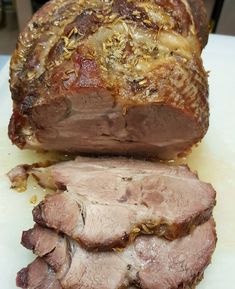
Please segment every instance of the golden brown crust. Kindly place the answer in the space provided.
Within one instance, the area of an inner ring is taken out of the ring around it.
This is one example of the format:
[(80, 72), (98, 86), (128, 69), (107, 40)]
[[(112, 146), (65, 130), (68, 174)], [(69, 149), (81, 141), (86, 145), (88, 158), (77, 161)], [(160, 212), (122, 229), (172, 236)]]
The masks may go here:
[[(143, 31), (149, 31), (153, 30), (152, 36), (157, 42), (159, 34), (158, 30), (170, 32), (179, 36), (181, 35), (185, 38), (189, 36), (195, 37), (193, 31), (195, 28), (190, 15), (185, 6), (184, 1), (176, 0), (178, 1), (161, 0), (140, 2), (123, 0), (109, 1), (111, 5), (102, 1), (76, 1), (68, 0), (66, 1), (51, 1), (42, 8), (34, 16), (19, 38), (18, 47), (12, 58), (11, 65), (11, 87), (13, 94), (13, 99), (17, 100), (22, 93), (19, 88), (23, 89), (26, 94), (22, 81), (27, 84), (27, 90), (30, 90), (30, 84), (34, 87), (35, 82), (42, 76), (45, 70), (50, 69), (70, 58), (71, 55), (89, 34), (96, 34), (98, 28), (109, 23), (115, 23), (119, 19), (123, 19), (122, 23), (127, 24), (129, 20), (132, 28), (135, 23), (139, 24)], [(189, 44), (193, 54), (197, 49), (196, 39)], [(196, 7), (193, 13), (199, 16), (194, 18), (199, 20), (200, 13), (194, 3), (195, 1), (189, 1)], [(155, 8), (156, 13), (151, 12), (151, 8)], [(113, 24), (107, 28), (112, 28)], [(136, 28), (132, 30), (135, 33)], [(18, 88), (18, 91), (13, 90)]]

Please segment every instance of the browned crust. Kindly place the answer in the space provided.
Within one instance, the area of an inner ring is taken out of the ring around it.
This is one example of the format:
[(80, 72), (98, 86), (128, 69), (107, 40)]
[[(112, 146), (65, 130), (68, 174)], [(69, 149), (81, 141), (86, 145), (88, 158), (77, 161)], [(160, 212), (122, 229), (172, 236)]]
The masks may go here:
[(188, 0), (188, 4), (189, 3), (191, 7), (192, 13), (196, 27), (197, 33), (202, 47), (203, 49), (206, 45), (208, 41), (209, 31), (209, 26), (206, 8), (203, 0)]
[[(190, 25), (192, 25), (192, 21), (189, 15), (183, 2), (180, 0), (171, 1), (167, 0), (155, 0), (155, 3), (164, 9), (176, 22), (176, 24), (173, 30), (178, 33), (186, 36), (189, 32)], [(115, 13), (119, 13), (122, 17), (126, 17), (126, 18), (138, 23), (142, 27), (150, 29), (159, 30), (163, 28), (145, 21), (149, 19), (144, 9), (137, 7), (134, 2), (129, 2), (125, 0), (114, 0), (113, 10)], [(134, 10), (139, 12), (138, 17), (132, 14)]]
[(26, 121), (25, 117), (24, 117), (15, 110), (14, 110), (9, 123), (8, 130), (8, 135), (12, 142), (16, 144), (17, 144), (18, 147), (22, 149), (25, 145), (26, 144), (25, 137), (22, 133), (21, 130), (24, 126), (26, 122)]
[(190, 25), (193, 25), (192, 20), (190, 16), (187, 11), (187, 9), (184, 3), (184, 1), (178, 0), (168, 1), (170, 0), (155, 0), (156, 4), (162, 7), (167, 10), (170, 15), (175, 19), (178, 24), (177, 30), (178, 32), (184, 34), (182, 35), (186, 35), (189, 33)]

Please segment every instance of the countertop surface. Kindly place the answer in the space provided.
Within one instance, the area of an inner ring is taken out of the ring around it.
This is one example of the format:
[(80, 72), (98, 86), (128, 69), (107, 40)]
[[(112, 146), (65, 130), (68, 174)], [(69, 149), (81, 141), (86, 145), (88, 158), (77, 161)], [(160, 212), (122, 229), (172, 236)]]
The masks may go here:
[(10, 55), (0, 55), (0, 74), (1, 72), (1, 71), (8, 62), (10, 58)]
[[(198, 171), (200, 179), (211, 182), (217, 192), (217, 205), (214, 211), (214, 216), (217, 225), (218, 239), (217, 249), (212, 259), (212, 263), (205, 272), (205, 277), (197, 289), (233, 289), (235, 285), (235, 191), (235, 37), (230, 37), (211, 35), (208, 45), (203, 53), (204, 65), (210, 73), (209, 81), (210, 85), (210, 107), (211, 113), (209, 130), (205, 138), (184, 162), (189, 164), (192, 169)], [(12, 108), (8, 83), (9, 68), (7, 63), (0, 71), (0, 97), (1, 101), (0, 110), (0, 223), (0, 256), (1, 282), (0, 289), (14, 289), (16, 272), (33, 260), (35, 256), (20, 245), (21, 231), (31, 227), (33, 223), (31, 213), (33, 206), (29, 201), (32, 195), (37, 195), (38, 200), (42, 199), (44, 192), (32, 182), (27, 191), (23, 193), (18, 193), (10, 189), (10, 185), (6, 176), (7, 172), (17, 164), (34, 162), (52, 158), (50, 154), (41, 154), (30, 151), (21, 151), (11, 144), (7, 136), (7, 128)]]

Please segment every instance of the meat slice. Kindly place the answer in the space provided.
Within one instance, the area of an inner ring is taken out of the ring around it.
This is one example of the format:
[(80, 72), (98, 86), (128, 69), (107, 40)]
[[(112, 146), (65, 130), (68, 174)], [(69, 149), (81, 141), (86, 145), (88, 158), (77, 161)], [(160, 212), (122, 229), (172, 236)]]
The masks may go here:
[[(19, 190), (26, 187), (26, 182), (29, 175), (33, 175), (42, 187), (54, 189), (66, 189), (73, 187), (74, 191), (78, 187), (80, 191), (82, 186), (90, 187), (89, 191), (92, 191), (97, 188), (97, 178), (105, 173), (106, 177), (101, 177), (102, 187), (103, 190), (106, 186), (109, 191), (117, 190), (116, 186), (119, 186), (118, 190), (121, 190), (121, 181), (130, 182), (134, 177), (153, 174), (162, 174), (184, 178), (187, 177), (198, 179), (197, 174), (191, 171), (187, 165), (168, 165), (161, 163), (118, 157), (106, 158), (77, 157), (74, 161), (61, 162), (53, 165), (49, 162), (43, 163), (38, 163), (31, 165), (20, 165), (11, 170), (8, 175), (13, 187)], [(114, 180), (118, 177), (119, 182)], [(82, 183), (87, 182), (86, 185)], [(93, 178), (96, 181), (92, 181)], [(121, 178), (122, 175), (124, 179)]]
[[(61, 193), (48, 197), (33, 210), (34, 221), (42, 225), (53, 228), (62, 232), (81, 242), (87, 247), (91, 248), (98, 247), (103, 247), (124, 246), (127, 241), (137, 234), (156, 234), (170, 239), (174, 239), (188, 233), (193, 227), (204, 222), (210, 218), (215, 203), (215, 199), (214, 191), (207, 187), (203, 187), (199, 182), (188, 183), (183, 182), (182, 186), (177, 189), (169, 186), (165, 187), (169, 179), (164, 180), (162, 177), (157, 180), (152, 181), (154, 185), (161, 184), (155, 188), (147, 183), (145, 189), (143, 181), (142, 191), (140, 189), (140, 196), (135, 196), (136, 190), (130, 191), (130, 195), (125, 195), (120, 201), (120, 203), (111, 202), (107, 203), (97, 203), (97, 201), (92, 201), (71, 192), (67, 192)], [(179, 183), (174, 180), (172, 184), (179, 186)]]
[[(55, 272), (58, 279), (64, 289), (70, 288), (77, 289), (81, 288), (94, 289), (100, 288), (105, 289), (129, 288), (129, 286), (135, 285), (139, 288), (150, 289), (168, 289), (193, 288), (201, 279), (205, 269), (210, 262), (216, 243), (216, 238), (214, 222), (211, 220), (198, 227), (188, 236), (173, 241), (169, 241), (152, 236), (140, 236), (129, 246), (122, 251), (106, 252), (86, 251), (77, 243), (67, 237), (60, 235), (53, 231), (36, 225), (33, 229), (23, 233), (22, 243), (25, 247), (34, 251), (38, 256), (42, 257)], [(32, 281), (30, 289), (37, 288)], [(45, 270), (45, 275), (43, 279), (47, 279), (48, 273)], [(65, 263), (61, 260), (70, 260)], [(21, 273), (18, 273), (18, 278), (20, 278)]]
[(162, 159), (171, 159), (188, 151), (191, 147), (202, 139), (208, 129), (209, 121), (208, 92), (207, 74), (203, 67), (200, 53), (208, 40), (208, 29), (205, 6), (202, 0), (165, 0), (151, 1), (117, 0), (111, 1), (95, 0), (87, 0), (85, 5), (82, 1), (67, 0), (61, 1), (52, 0), (37, 12), (21, 34), (19, 42), (11, 60), (11, 68), (10, 87), (14, 104), (12, 116), (9, 125), (9, 138), (19, 147), (40, 150), (56, 150), (70, 152), (123, 155), (157, 156)]
[(25, 268), (18, 272), (16, 280), (16, 286), (22, 288), (27, 289), (25, 288), (34, 289), (62, 289), (59, 280), (57, 280), (55, 272), (54, 272), (51, 268), (43, 259), (39, 258), (38, 258), (30, 264)]
[(34, 221), (42, 225), (50, 227), (65, 233), (75, 239), (78, 240), (88, 247), (103, 247), (124, 246), (127, 241), (134, 235), (142, 233), (149, 234), (155, 234), (171, 239), (176, 238), (188, 233), (194, 226), (204, 222), (210, 218), (215, 202), (215, 193), (211, 186), (197, 180), (185, 179), (183, 181), (176, 178), (160, 175), (154, 175), (135, 182), (130, 183), (126, 188), (125, 194), (121, 196), (117, 194), (118, 199), (115, 199), (115, 195), (111, 193), (110, 197), (99, 192), (97, 187), (97, 196), (80, 194), (70, 191), (49, 196), (37, 206), (33, 210)]
[(162, 164), (121, 158), (79, 158), (74, 161), (61, 163), (45, 168), (39, 168), (25, 167), (25, 171), (18, 168), (8, 174), (14, 184), (14, 178), (19, 179), (16, 172), (23, 172), (22, 176), (26, 176), (31, 173), (35, 176), (41, 185), (55, 189), (66, 190), (48, 197), (33, 210), (34, 220), (39, 224), (56, 229), (81, 242), (88, 248), (100, 247), (107, 248), (118, 246), (123, 246), (135, 236), (142, 233), (163, 236), (169, 239), (174, 239), (188, 233), (193, 227), (206, 221), (210, 218), (215, 202), (215, 192), (211, 185), (199, 181), (196, 175), (185, 166), (170, 166)]

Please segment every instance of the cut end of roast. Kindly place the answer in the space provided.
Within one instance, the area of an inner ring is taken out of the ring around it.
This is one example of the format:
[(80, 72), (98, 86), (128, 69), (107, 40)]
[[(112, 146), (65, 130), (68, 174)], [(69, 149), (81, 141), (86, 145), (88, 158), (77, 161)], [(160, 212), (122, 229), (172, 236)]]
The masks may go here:
[[(39, 129), (29, 137), (25, 135), (25, 148), (31, 148), (37, 150), (54, 150), (74, 153), (120, 155), (146, 157), (154, 157), (162, 159), (173, 159), (183, 155), (183, 153), (188, 153), (191, 147), (202, 139), (208, 127), (208, 122), (204, 121), (205, 128), (200, 127), (199, 123), (191, 115), (176, 107), (163, 104), (137, 105), (127, 108), (124, 116), (123, 111), (123, 107), (115, 107), (111, 104), (105, 111), (101, 105), (98, 112), (89, 112), (88, 116), (83, 110), (83, 106), (76, 107), (72, 108), (77, 111), (77, 115), (67, 113), (66, 117), (54, 123), (49, 120), (44, 124), (42, 129)], [(39, 115), (35, 116), (34, 123), (41, 123), (45, 118), (45, 109), (42, 107)], [(52, 109), (47, 112), (51, 115), (55, 114), (54, 110), (57, 103), (51, 105)], [(74, 99), (82, 97), (81, 95), (73, 95)], [(115, 102), (115, 100), (110, 99), (110, 102)], [(98, 99), (102, 101), (100, 94)], [(9, 126), (9, 129), (15, 129)], [(20, 147), (22, 145), (15, 143)]]

